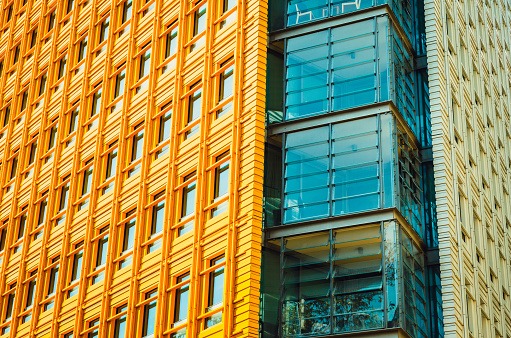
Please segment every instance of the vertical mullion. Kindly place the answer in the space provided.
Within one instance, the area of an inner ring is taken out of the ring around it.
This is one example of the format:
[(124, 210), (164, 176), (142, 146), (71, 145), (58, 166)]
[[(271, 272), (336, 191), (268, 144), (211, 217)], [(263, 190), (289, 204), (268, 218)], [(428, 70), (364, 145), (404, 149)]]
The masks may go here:
[(334, 244), (334, 238), (333, 234), (334, 232), (331, 228), (329, 231), (330, 259), (330, 333), (332, 334), (334, 333), (335, 319), (335, 315), (334, 317), (335, 309), (334, 311), (335, 306), (334, 283), (334, 276), (335, 272), (334, 267), (335, 249)]
[[(204, 39), (204, 47), (200, 46), (196, 52), (204, 48), (204, 67), (202, 79), (202, 96), (201, 113), (199, 131), (199, 146), (197, 169), (197, 179), (195, 207), (195, 219), (193, 239), (194, 245), (197, 249), (194, 253), (196, 256), (195, 266), (193, 267), (197, 274), (198, 279), (197, 284), (199, 288), (195, 289), (196, 303), (200, 306), (195, 308), (195, 312), (192, 318), (192, 336), (198, 335), (205, 319), (198, 320), (197, 317), (202, 314), (207, 303), (205, 300), (207, 295), (200, 292), (201, 280), (200, 274), (205, 257), (203, 249), (204, 245), (201, 240), (204, 227), (206, 222), (204, 208), (208, 203), (206, 199), (208, 192), (206, 188), (208, 180), (208, 175), (207, 168), (209, 159), (207, 142), (208, 140), (208, 132), (210, 85), (211, 85), (210, 74), (212, 60), (214, 35), (213, 15), (216, 2), (208, 0), (204, 3), (207, 7), (206, 12), (206, 25)], [(223, 317), (225, 315), (225, 301), (224, 303)], [(208, 282), (203, 285), (209, 285)]]
[(280, 267), (281, 265), (280, 274), (280, 281), (279, 286), (280, 296), (280, 300), (279, 304), (280, 308), (279, 315), (280, 313), (280, 320), (278, 320), (279, 325), (280, 324), (278, 328), (278, 332), (282, 335), (283, 327), (283, 321), (284, 299), (284, 266), (284, 246), (285, 240), (282, 236), (280, 239), (281, 243), (280, 248)]
[(381, 260), (382, 272), (381, 279), (382, 277), (383, 309), (384, 312), (383, 317), (383, 329), (387, 328), (388, 319), (387, 296), (387, 272), (385, 268), (386, 253), (384, 243), (386, 243), (386, 226), (387, 222), (381, 221), (380, 224), (380, 232), (382, 256)]
[[(14, 338), (16, 333), (18, 321), (17, 314), (17, 310), (23, 313), (22, 304), (24, 289), (24, 285), (26, 260), (22, 259), (20, 265), (16, 285), (16, 294), (14, 304), (12, 311), (9, 336)], [(21, 184), (21, 169), (18, 169), (12, 194), (11, 207), (11, 218), (13, 221), (10, 227), (14, 228), (17, 220), (13, 217), (18, 211), (19, 202), (17, 197)], [(26, 115), (23, 123), (22, 142), (18, 149), (18, 168), (22, 167), (23, 161), (23, 155), (22, 145), (26, 144), (28, 132), (28, 120)], [(16, 81), (14, 88), (14, 93), (11, 102), (11, 114), (10, 119), (17, 115), (18, 97), (17, 93), (21, 84), (20, 81)], [(11, 133), (6, 140), (4, 151), (4, 163), (3, 167), (8, 168), (8, 164), (7, 160), (11, 155), (11, 144), (13, 143), (11, 137), (14, 127), (11, 122)], [(26, 230), (28, 226), (28, 209), (26, 213), (27, 219), (25, 225), (25, 230), (21, 255), (25, 258), (28, 251), (28, 243), (27, 238), (30, 232)], [(12, 13), (10, 25), (10, 31), (14, 30), (16, 20), (18, 4), (12, 1)], [(16, 67), (16, 73), (19, 77), (22, 70), (23, 51), (22, 50), (22, 40), (20, 39), (20, 53)], [(12, 41), (8, 50), (10, 63), (11, 49), (15, 41)], [(25, 22), (23, 31), (25, 34), (27, 25)], [(3, 179), (0, 184), (3, 186), (5, 181)]]
[(226, 278), (229, 284), (227, 286), (225, 303), (223, 315), (226, 323), (224, 327), (224, 337), (228, 338), (233, 335), (234, 327), (234, 311), (236, 271), (237, 232), (238, 220), (239, 190), (240, 182), (241, 160), (240, 150), (242, 145), (241, 110), (243, 106), (243, 100), (242, 87), (244, 76), (244, 56), (245, 40), (244, 18), (246, 14), (246, 1), (238, 0), (236, 11), (237, 11), (236, 30), (236, 43), (234, 59), (234, 73), (233, 94), (232, 112), (233, 116), (232, 131), (232, 140), (230, 152), (232, 167), (229, 172), (230, 184), (229, 183), (228, 220), (228, 234), (227, 238), (228, 244), (226, 256)]
[[(91, 267), (88, 263), (92, 261), (93, 245), (90, 241), (95, 235), (95, 230), (96, 224), (94, 220), (94, 215), (96, 208), (98, 196), (98, 192), (97, 187), (102, 170), (102, 159), (100, 155), (103, 150), (103, 135), (102, 130), (106, 121), (107, 113), (105, 109), (107, 102), (110, 98), (109, 77), (111, 70), (111, 58), (106, 57), (111, 54), (113, 48), (114, 40), (113, 35), (114, 27), (110, 28), (105, 59), (104, 71), (102, 79), (102, 84), (101, 88), (102, 92), (100, 110), (97, 119), (97, 128), (95, 145), (92, 183), (92, 187), (89, 193), (89, 202), (84, 245), (83, 262), (81, 268), (80, 286), (78, 298), (79, 305), (85, 301), (88, 284), (87, 276)], [(80, 332), (86, 328), (80, 327), (84, 322), (83, 318), (84, 309), (79, 306), (76, 310), (75, 332)], [(116, 4), (117, 0), (112, 0), (110, 7), (111, 17), (109, 21), (113, 27), (116, 17), (117, 11)], [(98, 332), (102, 330), (103, 324), (106, 319), (104, 312), (106, 305), (102, 302)], [(73, 24), (74, 24), (78, 15), (73, 15)], [(91, 44), (96, 42), (89, 38)], [(77, 3), (74, 10), (80, 6)], [(86, 92), (89, 87), (85, 84)], [(90, 107), (86, 104), (87, 112)], [(105, 280), (106, 278), (106, 267), (105, 269)], [(82, 113), (82, 108), (79, 109)]]

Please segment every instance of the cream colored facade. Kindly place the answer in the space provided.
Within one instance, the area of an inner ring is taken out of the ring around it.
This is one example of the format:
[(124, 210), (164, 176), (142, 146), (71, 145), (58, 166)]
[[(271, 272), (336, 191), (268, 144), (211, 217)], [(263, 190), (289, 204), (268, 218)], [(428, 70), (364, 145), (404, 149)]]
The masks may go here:
[(425, 12), (434, 160), (438, 222), (439, 246), (445, 337), (509, 337), (511, 333), (511, 271), (510, 267), (511, 243), (510, 166), (511, 162), (510, 95), (511, 78), (510, 43), (511, 3), (507, 1), (425, 1)]

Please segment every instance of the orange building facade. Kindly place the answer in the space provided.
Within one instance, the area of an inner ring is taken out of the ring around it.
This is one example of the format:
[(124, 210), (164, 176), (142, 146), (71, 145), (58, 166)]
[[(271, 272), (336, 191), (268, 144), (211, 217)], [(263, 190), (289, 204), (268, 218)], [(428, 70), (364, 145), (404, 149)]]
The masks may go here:
[(17, 0), (1, 1), (0, 72), (1, 113), (0, 118), (0, 250), (1, 300), (0, 337), (252, 337), (258, 335), (264, 135), (267, 1), (252, 0)]

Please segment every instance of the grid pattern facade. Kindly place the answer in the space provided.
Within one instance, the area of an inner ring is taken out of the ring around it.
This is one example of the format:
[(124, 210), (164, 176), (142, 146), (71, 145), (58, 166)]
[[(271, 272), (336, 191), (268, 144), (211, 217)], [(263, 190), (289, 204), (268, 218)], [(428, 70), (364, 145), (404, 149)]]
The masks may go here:
[(1, 302), (0, 337), (240, 337), (257, 336), (258, 329), (264, 129), (264, 83), (267, 5), (265, 1), (217, 0), (17, 0), (0, 2), (2, 30), (0, 34), (1, 95), (0, 142), (0, 277)]
[(431, 110), (432, 136), (438, 219), (438, 235), (440, 254), (442, 295), (444, 307), (445, 337), (507, 337), (511, 335), (510, 266), (510, 236), (511, 214), (509, 194), (511, 189), (509, 171), (511, 163), (510, 94), (511, 80), (509, 76), (511, 69), (510, 46), (511, 2), (505, 1), (425, 1), (425, 12)]
[(431, 160), (428, 156), (429, 114), (428, 90), (424, 65), (422, 26), (418, 22), (423, 16), (420, 1), (389, 2), (273, 0), (270, 7), (270, 41), (268, 48), (267, 140), (264, 161), (275, 165), (265, 165), (262, 272), (261, 293), (261, 336), (298, 338), (323, 336), (336, 337), (346, 334), (368, 337), (442, 337), (439, 300), (429, 294), (437, 291), (433, 268), (438, 262), (428, 256), (436, 251), (431, 234), (436, 233), (434, 222), (434, 197), (429, 193)]

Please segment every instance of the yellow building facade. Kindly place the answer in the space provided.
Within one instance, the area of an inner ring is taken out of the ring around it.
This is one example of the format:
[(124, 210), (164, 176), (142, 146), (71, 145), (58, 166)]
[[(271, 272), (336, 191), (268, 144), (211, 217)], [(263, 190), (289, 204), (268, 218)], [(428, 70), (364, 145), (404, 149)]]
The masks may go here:
[(258, 335), (261, 238), (266, 42), (267, 1), (215, 0), (15, 0), (2, 2), (0, 49), (1, 78), (0, 159), (1, 202), (0, 209), (1, 337), (253, 337)]

